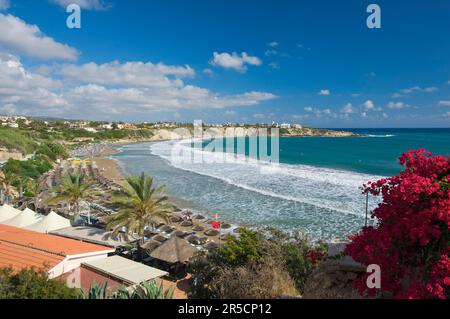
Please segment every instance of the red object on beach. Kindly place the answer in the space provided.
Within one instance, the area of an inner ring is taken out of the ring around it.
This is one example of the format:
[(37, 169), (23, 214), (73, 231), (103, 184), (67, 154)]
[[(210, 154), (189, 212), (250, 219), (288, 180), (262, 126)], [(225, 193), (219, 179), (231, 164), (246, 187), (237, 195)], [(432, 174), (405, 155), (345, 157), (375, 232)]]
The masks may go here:
[(214, 221), (211, 223), (213, 228), (217, 230), (220, 228), (220, 221)]

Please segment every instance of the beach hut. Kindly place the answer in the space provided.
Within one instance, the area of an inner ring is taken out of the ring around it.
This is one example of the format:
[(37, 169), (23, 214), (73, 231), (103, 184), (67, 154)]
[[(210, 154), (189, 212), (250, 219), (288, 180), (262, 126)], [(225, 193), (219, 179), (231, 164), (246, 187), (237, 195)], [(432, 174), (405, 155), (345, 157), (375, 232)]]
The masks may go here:
[(43, 215), (37, 213), (27, 208), (25, 210), (21, 212), (15, 217), (5, 221), (1, 223), (3, 224), (14, 227), (23, 228), (29, 226), (38, 222), (43, 218)]
[(14, 218), (20, 214), (21, 212), (21, 211), (14, 208), (13, 207), (6, 204), (0, 207), (0, 223), (4, 223), (3, 222)]
[(43, 218), (38, 222), (24, 228), (41, 233), (46, 233), (66, 228), (71, 227), (71, 223), (70, 220), (63, 217), (52, 211), (49, 215), (48, 215)]

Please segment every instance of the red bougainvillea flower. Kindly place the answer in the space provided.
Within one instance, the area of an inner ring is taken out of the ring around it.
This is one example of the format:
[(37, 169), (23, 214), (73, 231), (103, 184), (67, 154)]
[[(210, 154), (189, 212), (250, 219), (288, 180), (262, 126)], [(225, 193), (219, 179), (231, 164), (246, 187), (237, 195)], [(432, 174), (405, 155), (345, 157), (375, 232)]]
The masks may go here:
[(400, 164), (405, 166), (405, 170), (398, 175), (364, 185), (365, 191), (377, 196), (381, 195), (383, 200), (373, 212), (372, 217), (376, 218), (379, 224), (375, 227), (364, 227), (361, 232), (350, 237), (350, 243), (346, 249), (346, 253), (356, 261), (365, 265), (378, 264), (381, 268), (381, 290), (367, 289), (366, 282), (367, 275), (355, 280), (355, 286), (362, 295), (374, 296), (378, 294), (387, 295), (397, 298), (448, 298), (450, 294), (450, 260), (449, 256), (450, 228), (450, 157), (440, 156), (433, 157), (431, 153), (422, 149), (415, 151), (410, 151), (400, 156)]

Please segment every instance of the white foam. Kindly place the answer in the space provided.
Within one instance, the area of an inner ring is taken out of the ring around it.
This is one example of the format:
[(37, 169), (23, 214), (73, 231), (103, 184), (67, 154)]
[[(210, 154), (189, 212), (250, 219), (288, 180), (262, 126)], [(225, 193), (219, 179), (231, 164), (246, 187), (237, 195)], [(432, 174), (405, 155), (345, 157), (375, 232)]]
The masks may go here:
[[(193, 150), (185, 141), (153, 143), (150, 147), (152, 153), (166, 160), (174, 167), (199, 174), (219, 179), (229, 184), (267, 196), (303, 203), (344, 214), (354, 214), (360, 216), (364, 215), (364, 208), (365, 200), (359, 188), (368, 181), (378, 180), (382, 177), (341, 170), (317, 167), (306, 165), (276, 164), (248, 159), (247, 157), (220, 152), (203, 152), (199, 149)], [(179, 147), (185, 147), (184, 151), (203, 154), (204, 163), (181, 162), (170, 155), (175, 144)], [(375, 205), (376, 199), (371, 198), (371, 205)], [(229, 160), (223, 163), (224, 158)]]

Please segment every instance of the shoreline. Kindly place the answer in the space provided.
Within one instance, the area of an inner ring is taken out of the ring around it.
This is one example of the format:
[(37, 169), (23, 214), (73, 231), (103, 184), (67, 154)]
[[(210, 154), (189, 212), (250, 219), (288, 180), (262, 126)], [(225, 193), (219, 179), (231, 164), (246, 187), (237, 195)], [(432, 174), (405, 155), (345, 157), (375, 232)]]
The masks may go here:
[[(232, 224), (225, 221), (220, 222), (228, 227), (222, 229), (218, 235), (214, 236), (205, 236), (204, 232), (212, 229), (211, 221), (213, 221), (213, 217), (204, 210), (198, 207), (190, 201), (165, 193), (169, 197), (168, 202), (175, 206), (175, 210), (170, 215), (170, 219), (174, 217), (181, 217), (187, 213), (192, 215), (193, 226), (201, 226), (205, 230), (198, 231), (196, 236), (201, 237), (207, 237), (208, 240), (220, 245), (224, 238), (219, 238), (230, 235), (236, 235), (238, 234), (234, 231), (246, 226), (242, 225)], [(127, 173), (121, 165), (119, 160), (114, 158), (108, 157), (119, 152), (116, 147), (115, 152), (110, 153), (106, 156), (96, 157), (92, 159), (97, 165), (100, 171), (105, 178), (122, 186), (126, 184)], [(192, 226), (188, 226), (184, 227), (179, 224), (176, 224), (170, 221), (169, 225), (174, 226), (179, 230), (187, 232), (192, 232)], [(202, 216), (203, 218), (197, 220), (196, 216)], [(141, 143), (140, 141), (132, 144)], [(155, 143), (160, 141), (151, 141)], [(131, 145), (129, 144), (121, 144), (124, 145)]]

